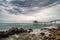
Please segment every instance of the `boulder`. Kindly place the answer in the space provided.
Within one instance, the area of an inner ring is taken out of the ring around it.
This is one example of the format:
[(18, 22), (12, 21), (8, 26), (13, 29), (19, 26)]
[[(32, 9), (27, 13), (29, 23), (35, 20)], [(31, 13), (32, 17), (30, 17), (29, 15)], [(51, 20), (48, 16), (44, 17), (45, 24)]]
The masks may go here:
[(20, 28), (21, 29), (16, 28), (12, 28), (7, 31), (0, 31), (0, 37), (3, 38), (16, 34), (24, 33), (25, 32), (26, 34), (27, 30), (26, 29)]
[(42, 32), (39, 34), (43, 36), (46, 34)]
[(19, 29), (18, 30), (17, 34), (24, 33), (28, 32), (27, 31), (26, 29), (21, 28)]
[(34, 30), (30, 28), (29, 30), (28, 28), (28, 33), (32, 32)]
[(16, 34), (18, 32), (18, 28), (12, 28), (10, 29), (9, 29), (7, 33), (10, 35)]
[(7, 33), (7, 31), (0, 31), (0, 36), (1, 38), (5, 38), (9, 36)]
[(60, 30), (60, 24), (58, 27), (57, 25), (57, 30)]

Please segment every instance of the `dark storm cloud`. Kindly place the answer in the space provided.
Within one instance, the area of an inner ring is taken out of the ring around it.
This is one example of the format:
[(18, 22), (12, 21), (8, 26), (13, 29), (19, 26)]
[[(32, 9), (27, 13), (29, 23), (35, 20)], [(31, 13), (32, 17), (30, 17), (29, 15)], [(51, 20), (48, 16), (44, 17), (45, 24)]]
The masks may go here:
[(3, 1), (0, 1), (0, 6), (8, 7), (6, 6), (8, 6), (7, 3), (9, 3), (5, 0), (1, 0)]
[(10, 13), (15, 14), (20, 14), (21, 12), (22, 11), (18, 8), (15, 8), (11, 9), (4, 9)]
[(21, 1), (19, 0), (18, 1), (17, 0), (9, 2), (14, 6), (23, 7), (30, 7), (32, 3), (32, 0)]
[[(16, 6), (17, 8), (18, 9), (19, 9), (19, 10), (16, 10), (15, 13), (17, 11), (18, 13), (16, 14), (28, 14), (31, 12), (37, 11), (38, 10), (42, 8), (43, 7), (50, 7), (55, 5), (59, 3), (59, 0), (27, 0), (23, 1), (19, 0), (14, 0), (9, 2), (12, 6)], [(18, 8), (19, 7), (27, 7), (27, 11), (21, 11), (21, 9)], [(40, 7), (37, 9), (31, 9), (35, 7)], [(20, 13), (19, 12), (19, 11), (20, 10)], [(54, 5), (54, 3), (55, 3), (55, 4)], [(10, 12), (11, 12), (11, 11), (10, 10)], [(13, 11), (12, 12), (13, 14)]]
[(14, 1), (9, 2), (14, 6), (23, 7), (36, 7), (37, 6), (38, 7), (49, 6), (49, 5), (59, 1), (60, 0), (27, 0), (23, 1), (17, 0), (19, 1), (16, 0)]
[[(8, 1), (7, 0), (4, 0), (0, 3), (0, 6), (3, 6), (4, 7), (3, 10), (4, 10), (10, 13), (9, 14), (28, 14), (32, 12), (34, 12), (41, 9), (43, 6), (45, 9), (46, 7), (50, 7), (55, 5), (58, 4), (60, 2), (60, 0), (23, 0), (23, 1), (22, 0), (8, 0)], [(9, 7), (12, 7), (12, 9), (10, 9)], [(35, 9), (34, 7), (39, 7)], [(14, 8), (13, 6), (15, 6)], [(22, 8), (21, 10), (20, 8)], [(25, 10), (25, 9), (27, 9)], [(55, 3), (55, 4), (54, 4)], [(8, 9), (7, 9), (8, 8)], [(34, 9), (33, 9), (34, 8)], [(23, 11), (22, 10), (23, 10)]]

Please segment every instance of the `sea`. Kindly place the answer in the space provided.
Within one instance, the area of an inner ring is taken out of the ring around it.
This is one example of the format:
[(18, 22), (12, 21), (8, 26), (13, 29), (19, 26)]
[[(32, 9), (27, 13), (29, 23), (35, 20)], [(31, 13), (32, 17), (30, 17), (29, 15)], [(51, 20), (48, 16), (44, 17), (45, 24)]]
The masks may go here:
[(27, 23), (0, 23), (0, 31), (10, 30), (8, 29), (13, 28), (29, 28), (36, 29), (45, 27), (49, 27), (53, 25), (49, 24), (51, 25), (47, 24), (39, 24)]
[[(46, 28), (44, 27), (49, 28), (54, 28), (55, 26), (56, 25), (48, 24), (41, 24), (37, 23), (39, 24), (27, 23), (0, 23), (0, 31), (5, 31), (10, 29), (11, 28), (26, 28), (26, 29), (30, 28), (34, 29), (32, 33), (30, 34), (35, 33), (39, 33), (41, 31), (38, 31), (42, 28)], [(0, 40), (3, 40), (1, 37)]]

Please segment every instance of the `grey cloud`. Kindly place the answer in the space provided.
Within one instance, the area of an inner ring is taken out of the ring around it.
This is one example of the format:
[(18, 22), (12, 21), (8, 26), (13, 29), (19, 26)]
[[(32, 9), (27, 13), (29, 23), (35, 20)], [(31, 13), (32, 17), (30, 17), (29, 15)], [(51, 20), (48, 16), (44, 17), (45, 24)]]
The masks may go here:
[(14, 6), (23, 7), (30, 7), (32, 2), (32, 0), (20, 1), (21, 0), (16, 1), (18, 0), (14, 1), (9, 2)]
[(15, 8), (11, 9), (4, 9), (7, 11), (11, 14), (11, 13), (14, 14), (20, 14), (21, 12), (22, 11), (18, 8)]
[(6, 6), (8, 6), (7, 3), (9, 3), (5, 0), (1, 0), (3, 1), (0, 1), (0, 6), (8, 7)]
[(30, 0), (20, 1), (21, 0), (17, 1), (18, 0), (14, 1), (11, 1), (11, 4), (14, 6), (25, 7), (36, 7), (36, 6), (40, 7), (47, 6), (54, 3), (60, 1), (58, 0), (36, 0), (38, 1), (34, 0)]
[[(2, 10), (4, 10), (10, 13), (11, 14), (31, 14), (29, 13), (34, 12), (42, 8), (42, 7), (46, 7), (44, 8), (49, 7), (56, 5), (54, 3), (58, 4), (60, 1), (60, 0), (22, 0), (24, 1), (18, 0), (13, 0), (9, 2), (7, 0), (3, 0), (0, 4), (0, 6), (2, 6), (6, 8)], [(11, 9), (5, 9), (9, 7), (9, 6), (12, 6), (10, 7), (14, 6), (16, 6)], [(18, 8), (26, 8), (26, 10), (22, 11), (23, 10)], [(32, 9), (35, 7), (39, 7), (36, 9)], [(54, 5), (51, 5), (52, 4)], [(15, 7), (16, 7), (16, 8), (15, 9)]]

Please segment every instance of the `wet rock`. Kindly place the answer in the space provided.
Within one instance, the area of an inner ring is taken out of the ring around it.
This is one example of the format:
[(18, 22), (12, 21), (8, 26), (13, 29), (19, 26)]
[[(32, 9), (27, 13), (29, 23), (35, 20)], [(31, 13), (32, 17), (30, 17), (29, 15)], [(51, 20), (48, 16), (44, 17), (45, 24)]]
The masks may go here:
[(46, 36), (44, 36), (43, 40), (47, 40), (50, 39)]
[[(55, 29), (50, 29), (54, 31), (51, 31), (51, 32), (48, 37), (49, 37), (50, 40), (60, 40), (60, 26), (56, 26), (58, 27)], [(53, 32), (55, 33), (52, 33)]]
[(18, 29), (19, 28), (12, 28), (8, 30), (8, 33), (9, 35), (18, 34), (27, 32), (27, 30), (22, 28)]
[[(22, 28), (18, 29), (19, 28), (12, 28), (7, 31), (0, 31), (0, 37), (2, 38), (10, 36), (16, 34), (27, 33), (27, 30)], [(28, 30), (33, 31), (31, 29)]]
[(9, 36), (7, 33), (7, 31), (0, 31), (0, 38), (5, 38)]
[(18, 32), (18, 28), (12, 28), (10, 29), (9, 29), (7, 33), (9, 34), (7, 35), (12, 35), (17, 33)]
[(32, 32), (34, 30), (30, 28), (29, 30), (28, 28), (28, 33)]
[(25, 30), (22, 28), (21, 28), (17, 31), (20, 33), (24, 33)]
[(9, 36), (11, 37), (3, 38), (3, 40), (16, 40), (18, 39), (14, 36)]
[(60, 24), (58, 27), (57, 25), (57, 30), (60, 30)]
[[(34, 30), (30, 28), (31, 29), (27, 29), (19, 28), (21, 29), (16, 28), (12, 28), (7, 31), (0, 31), (0, 37), (4, 38), (8, 38), (3, 40), (40, 40), (40, 39), (43, 40), (60, 40), (60, 26), (57, 26), (57, 28), (51, 28), (53, 29), (46, 28), (42, 28), (41, 31), (43, 31), (39, 33), (38, 31), (39, 35), (35, 34), (28, 34)], [(15, 34), (16, 34), (20, 35), (17, 37), (17, 39), (15, 37), (11, 37)], [(49, 31), (50, 31), (49, 35), (47, 37), (46, 34), (48, 33), (44, 33), (48, 31)], [(47, 31), (45, 31), (46, 29)]]
[(46, 34), (42, 32), (39, 34), (43, 36)]
[(54, 34), (56, 30), (55, 28), (51, 28), (53, 29), (49, 29), (50, 33)]
[(23, 34), (18, 37), (18, 40), (36, 40), (39, 39), (35, 36), (32, 36), (32, 35), (28, 33), (29, 34)]
[(24, 32), (27, 33), (27, 30), (25, 28)]
[(41, 31), (45, 30), (49, 31), (51, 29), (47, 28), (42, 28)]

